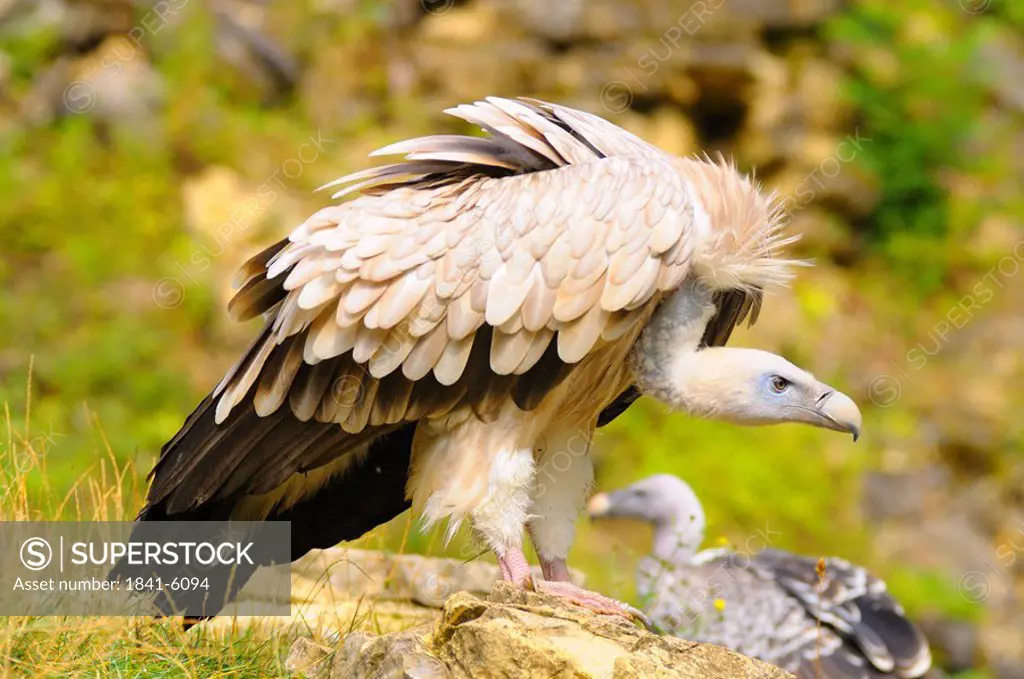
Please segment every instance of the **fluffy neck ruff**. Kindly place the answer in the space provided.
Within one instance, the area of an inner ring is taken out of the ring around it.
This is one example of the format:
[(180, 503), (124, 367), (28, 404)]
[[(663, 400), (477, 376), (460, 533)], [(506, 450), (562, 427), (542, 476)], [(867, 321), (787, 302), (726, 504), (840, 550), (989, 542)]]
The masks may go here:
[(787, 283), (792, 277), (792, 267), (806, 262), (780, 258), (781, 250), (799, 238), (784, 233), (786, 215), (782, 201), (776, 193), (763, 191), (754, 181), (738, 172), (733, 164), (720, 159), (717, 163), (706, 157), (702, 159), (675, 159), (675, 166), (688, 183), (698, 220), (706, 220), (706, 228), (700, 229), (703, 241), (697, 248), (694, 260), (695, 273), (709, 288), (720, 289), (737, 288), (741, 289), (766, 288)]

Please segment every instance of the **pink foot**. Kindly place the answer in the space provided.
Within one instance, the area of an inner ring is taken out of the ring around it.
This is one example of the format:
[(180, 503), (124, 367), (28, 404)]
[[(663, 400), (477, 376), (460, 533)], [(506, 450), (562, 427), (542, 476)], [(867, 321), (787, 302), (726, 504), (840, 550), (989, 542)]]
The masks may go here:
[(615, 615), (642, 622), (650, 630), (651, 622), (645, 614), (631, 605), (579, 587), (567, 581), (552, 581), (546, 580), (533, 583), (536, 591), (562, 598), (574, 604), (599, 614), (606, 615)]

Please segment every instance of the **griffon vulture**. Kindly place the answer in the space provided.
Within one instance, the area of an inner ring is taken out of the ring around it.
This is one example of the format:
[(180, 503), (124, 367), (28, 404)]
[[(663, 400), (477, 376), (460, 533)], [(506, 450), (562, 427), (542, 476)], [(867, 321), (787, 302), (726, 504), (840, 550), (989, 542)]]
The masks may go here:
[[(404, 155), (404, 160), (348, 175), (327, 186), (345, 186), (333, 197), (351, 199), (324, 209), (244, 265), (229, 311), (238, 321), (264, 316), (266, 325), (251, 347), (161, 451), (140, 520), (290, 520), (293, 528), (292, 557), (358, 537), (413, 505), (427, 525), (447, 520), (453, 532), (464, 520), (494, 552), (505, 578), (526, 587), (529, 571), (522, 547), (525, 528), (536, 546), (546, 580), (532, 585), (598, 611), (622, 613), (622, 604), (569, 584), (565, 561), (593, 474), (587, 450), (595, 428), (610, 421), (643, 392), (692, 415), (746, 424), (797, 422), (858, 434), (861, 416), (851, 400), (778, 356), (750, 349), (722, 348), (735, 324), (757, 316), (764, 289), (785, 283), (793, 265), (779, 251), (787, 242), (779, 203), (726, 163), (673, 157), (594, 115), (539, 101), (491, 98), (447, 111), (489, 133), (487, 137), (438, 135), (405, 141), (375, 152)], [(555, 459), (568, 450), (572, 465)]]
[(701, 504), (689, 485), (673, 475), (656, 475), (614, 492), (595, 495), (588, 504), (591, 518), (623, 517), (646, 521), (654, 525), (654, 552), (639, 563), (636, 588), (653, 623), (663, 631), (694, 640), (721, 645), (779, 666), (803, 679), (913, 679), (925, 675), (932, 660), (926, 639), (905, 616), (901, 606), (886, 592), (886, 584), (858, 566), (838, 558), (824, 559), (824, 572), (818, 573), (818, 560), (775, 549), (746, 554), (723, 549), (697, 551), (704, 537), (705, 517)]

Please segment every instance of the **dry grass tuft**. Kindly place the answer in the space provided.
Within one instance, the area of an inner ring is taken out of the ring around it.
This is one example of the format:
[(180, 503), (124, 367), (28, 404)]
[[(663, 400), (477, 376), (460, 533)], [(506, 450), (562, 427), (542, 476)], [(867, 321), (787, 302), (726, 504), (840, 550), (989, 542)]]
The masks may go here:
[[(278, 626), (257, 624), (240, 629), (235, 625), (207, 628), (201, 625), (185, 633), (177, 619), (163, 620), (122, 617), (8, 617), (0, 619), (0, 676), (65, 677), (87, 676), (102, 679), (109, 677), (275, 677), (290, 676), (283, 663), (293, 632)], [(57, 493), (48, 481), (47, 456), (51, 443), (47, 436), (32, 432), (30, 407), (24, 412), (24, 428), (15, 428), (10, 407), (6, 403), (3, 412), (5, 430), (0, 441), (0, 521), (52, 520), (130, 520), (142, 501), (145, 488), (131, 462), (119, 464), (97, 420), (91, 422), (102, 444), (95, 463), (82, 473), (69, 491)]]

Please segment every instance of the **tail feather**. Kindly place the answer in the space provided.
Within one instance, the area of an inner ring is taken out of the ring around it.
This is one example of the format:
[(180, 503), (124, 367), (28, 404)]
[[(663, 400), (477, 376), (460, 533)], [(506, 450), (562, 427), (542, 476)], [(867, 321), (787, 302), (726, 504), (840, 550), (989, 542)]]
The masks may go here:
[[(860, 597), (854, 601), (861, 614), (861, 621), (854, 631), (854, 637), (859, 643), (864, 637), (865, 630), (870, 630), (874, 637), (884, 641), (884, 646), (887, 653), (894, 661), (894, 673), (898, 676), (907, 679), (916, 679), (924, 675), (930, 667), (932, 661), (929, 646), (923, 635), (905, 616), (903, 612), (888, 595), (878, 596), (867, 595)], [(862, 645), (866, 653), (868, 649)]]
[[(311, 487), (292, 504), (277, 503), (263, 518), (267, 521), (291, 521), (290, 560), (298, 559), (313, 549), (330, 547), (340, 542), (355, 539), (406, 510), (410, 503), (404, 496), (415, 426), (414, 422), (380, 435), (370, 443), (365, 455), (352, 455), (352, 462), (339, 474), (317, 488)], [(199, 621), (212, 617), (236, 597), (261, 564), (257, 563), (252, 566), (231, 567), (213, 566), (182, 574), (208, 578), (210, 586), (203, 601), (181, 606), (166, 595), (159, 594), (151, 601), (158, 617), (184, 615), (186, 630)], [(254, 496), (237, 494), (199, 504), (180, 511), (170, 511), (167, 501), (149, 504), (139, 513), (130, 541), (144, 541), (157, 531), (163, 540), (167, 534), (156, 523), (171, 521), (225, 521), (250, 518), (239, 514), (245, 502)], [(109, 572), (108, 579), (121, 581), (146, 574), (141, 568), (121, 561)], [(281, 441), (278, 436), (269, 436), (263, 439), (272, 443)], [(287, 429), (287, 422), (277, 425)], [(332, 428), (344, 434), (335, 424)]]

